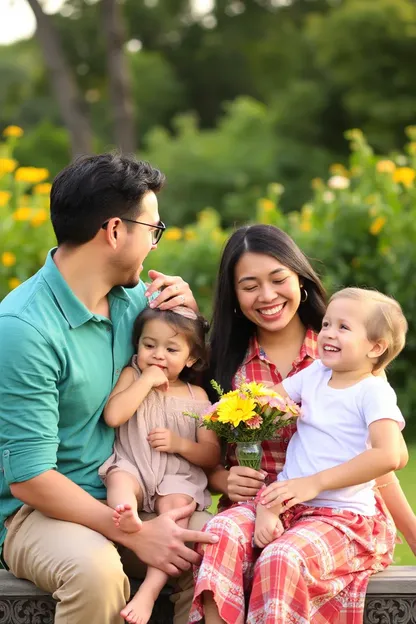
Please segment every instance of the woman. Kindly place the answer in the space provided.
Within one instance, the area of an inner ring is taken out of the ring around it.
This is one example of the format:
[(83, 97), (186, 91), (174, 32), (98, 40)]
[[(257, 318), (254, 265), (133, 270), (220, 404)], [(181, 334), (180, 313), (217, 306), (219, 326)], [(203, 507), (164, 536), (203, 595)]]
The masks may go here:
[[(196, 622), (205, 617), (206, 624), (242, 624), (245, 620), (245, 595), (251, 591), (247, 617), (248, 623), (281, 624), (292, 622), (335, 623), (342, 612), (345, 624), (361, 623), (365, 592), (369, 571), (381, 569), (390, 563), (395, 539), (394, 524), (379, 500), (374, 535), (363, 537), (358, 526), (340, 515), (296, 519), (296, 526), (261, 551), (252, 546), (254, 506), (251, 500), (266, 481), (274, 481), (284, 462), (286, 447), (295, 428), (288, 427), (279, 440), (263, 443), (262, 471), (238, 466), (232, 446), (227, 449), (227, 463), (231, 468), (218, 467), (210, 476), (210, 488), (223, 493), (220, 508), (225, 509), (233, 503), (238, 503), (209, 522), (206, 528), (220, 536), (219, 543), (199, 549), (204, 558), (197, 572), (194, 602), (189, 622)], [(322, 284), (306, 258), (289, 236), (273, 226), (256, 225), (239, 229), (232, 235), (225, 248), (220, 266), (212, 331), (212, 375), (226, 391), (243, 378), (274, 384), (308, 366), (317, 358), (316, 339), (325, 309), (325, 294)], [(394, 517), (400, 528), (405, 528), (408, 538), (416, 545), (416, 520), (399, 487), (391, 474), (383, 481), (395, 495)], [(352, 552), (357, 567), (352, 568)]]

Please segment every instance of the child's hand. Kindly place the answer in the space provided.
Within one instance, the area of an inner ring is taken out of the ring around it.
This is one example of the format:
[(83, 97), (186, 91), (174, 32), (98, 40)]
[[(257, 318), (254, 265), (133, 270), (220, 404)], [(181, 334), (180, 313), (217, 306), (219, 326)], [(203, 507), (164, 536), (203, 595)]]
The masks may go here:
[(264, 548), (283, 533), (283, 526), (278, 515), (261, 505), (257, 505), (255, 528), (254, 535), (254, 542), (257, 547)]
[(148, 440), (152, 448), (160, 452), (173, 453), (179, 453), (180, 455), (183, 440), (180, 436), (166, 428), (154, 428), (148, 435)]
[[(318, 475), (311, 476), (292, 479), (285, 481), (277, 481), (267, 486), (261, 494), (260, 500), (260, 504), (264, 505), (271, 508), (277, 504), (282, 504), (282, 512), (292, 507), (297, 504), (308, 501), (314, 498), (321, 492)], [(284, 500), (285, 504), (283, 505)]]
[(167, 378), (165, 374), (162, 369), (155, 365), (152, 365), (145, 369), (142, 374), (142, 378), (148, 381), (152, 388), (157, 388), (163, 391), (167, 391), (169, 387), (169, 383)]

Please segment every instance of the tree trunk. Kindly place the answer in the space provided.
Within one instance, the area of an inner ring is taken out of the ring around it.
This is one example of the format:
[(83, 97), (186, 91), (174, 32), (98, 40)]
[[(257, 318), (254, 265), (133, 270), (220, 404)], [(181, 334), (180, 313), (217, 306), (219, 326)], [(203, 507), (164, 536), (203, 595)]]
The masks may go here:
[(105, 37), (107, 57), (107, 65), (109, 80), (110, 101), (112, 105), (114, 128), (114, 141), (121, 150), (126, 153), (133, 153), (137, 148), (133, 100), (129, 71), (123, 48), (125, 37), (122, 10), (118, 0), (102, 0), (102, 10), (103, 28)]
[(92, 133), (90, 124), (85, 110), (85, 106), (71, 69), (68, 65), (64, 56), (59, 36), (49, 15), (45, 14), (38, 0), (27, 0), (35, 15), (37, 26), (36, 35), (41, 46), (45, 61), (50, 73), (51, 85), (58, 103), (63, 121), (70, 135), (72, 153), (73, 157), (92, 152)]

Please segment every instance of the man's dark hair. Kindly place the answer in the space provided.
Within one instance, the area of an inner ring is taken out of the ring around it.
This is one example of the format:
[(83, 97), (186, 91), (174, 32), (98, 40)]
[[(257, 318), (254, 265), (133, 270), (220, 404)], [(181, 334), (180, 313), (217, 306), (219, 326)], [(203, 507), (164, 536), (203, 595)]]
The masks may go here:
[(65, 244), (74, 246), (83, 244), (93, 239), (104, 222), (113, 217), (121, 217), (136, 218), (140, 212), (140, 203), (146, 192), (151, 191), (157, 193), (164, 184), (165, 176), (146, 162), (138, 161), (133, 158), (110, 153), (81, 157), (62, 170), (53, 181), (51, 193), (51, 219), (58, 245)]

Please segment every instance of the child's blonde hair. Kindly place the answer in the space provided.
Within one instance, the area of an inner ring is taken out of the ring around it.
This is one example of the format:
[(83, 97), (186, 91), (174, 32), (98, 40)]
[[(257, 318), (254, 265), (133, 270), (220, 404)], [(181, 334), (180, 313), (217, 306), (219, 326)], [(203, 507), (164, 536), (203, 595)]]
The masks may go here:
[(361, 288), (350, 287), (341, 290), (337, 292), (330, 298), (329, 303), (337, 299), (344, 298), (351, 299), (364, 304), (371, 304), (366, 324), (367, 334), (368, 339), (373, 342), (383, 339), (387, 341), (387, 348), (379, 358), (373, 369), (375, 371), (386, 368), (389, 363), (401, 352), (405, 345), (405, 339), (408, 327), (408, 324), (400, 305), (396, 300), (375, 290), (369, 290)]

